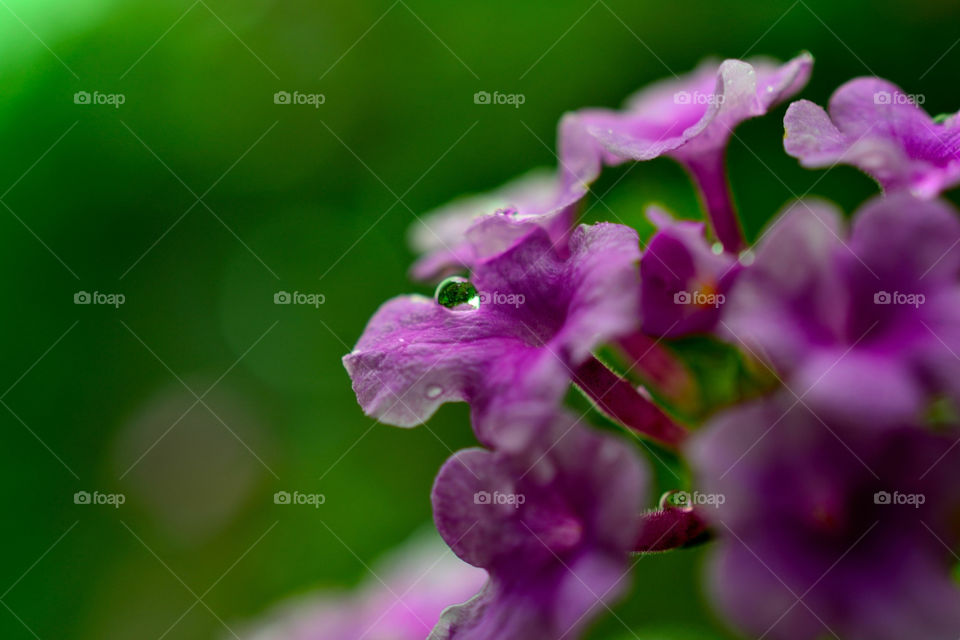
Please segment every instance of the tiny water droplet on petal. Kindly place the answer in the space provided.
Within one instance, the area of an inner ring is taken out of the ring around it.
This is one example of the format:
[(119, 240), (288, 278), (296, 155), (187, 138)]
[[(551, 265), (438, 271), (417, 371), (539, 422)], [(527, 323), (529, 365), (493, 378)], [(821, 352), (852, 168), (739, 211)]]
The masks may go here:
[(672, 509), (677, 509), (688, 510), (692, 509), (690, 492), (674, 489), (664, 492), (659, 501), (659, 508), (663, 510)]
[(437, 303), (447, 308), (452, 309), (465, 304), (475, 309), (479, 308), (480, 304), (480, 297), (474, 285), (464, 278), (457, 276), (453, 276), (442, 281), (437, 287), (435, 293), (435, 299)]
[(426, 392), (426, 396), (431, 399), (437, 398), (442, 392), (442, 388), (436, 385), (432, 385), (427, 388)]
[(740, 253), (738, 258), (740, 263), (744, 266), (749, 266), (753, 264), (756, 257), (754, 252), (750, 249), (746, 249)]
[(723, 246), (721, 242), (716, 242), (711, 245), (711, 250), (714, 255), (721, 255), (723, 252)]

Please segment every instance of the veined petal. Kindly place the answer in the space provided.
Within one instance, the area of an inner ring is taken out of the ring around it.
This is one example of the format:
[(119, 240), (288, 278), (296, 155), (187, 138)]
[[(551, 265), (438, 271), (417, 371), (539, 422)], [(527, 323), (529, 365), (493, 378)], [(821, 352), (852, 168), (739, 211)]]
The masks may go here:
[(628, 580), (627, 558), (639, 526), (639, 505), (644, 492), (645, 477), (633, 453), (619, 440), (587, 431), (569, 416), (557, 415), (563, 434), (550, 445), (517, 455), (473, 449), (457, 453), (443, 466), (436, 480), (432, 497), (436, 526), (459, 557), (490, 572), (490, 582), (474, 600), (445, 612), (431, 637), (440, 640), (553, 640), (561, 636), (574, 637), (589, 619), (620, 596)]
[(799, 159), (803, 166), (817, 168), (840, 163), (854, 166), (878, 181), (885, 191), (907, 190), (917, 197), (931, 199), (960, 182), (960, 124), (955, 116), (940, 123), (936, 122), (921, 108), (922, 96), (908, 95), (894, 84), (880, 78), (862, 77), (849, 81), (836, 90), (830, 100), (828, 112), (810, 102), (802, 101), (790, 105), (784, 121), (785, 131), (784, 147), (787, 153)]
[(386, 303), (373, 317), (353, 352), (343, 358), (364, 412), (392, 425), (410, 426), (424, 422), (443, 402), (466, 401), (473, 404), (474, 427), (482, 441), (490, 444), (499, 430), (497, 422), (484, 419), (493, 408), (501, 417), (509, 406), (541, 406), (552, 410), (561, 400), (573, 371), (599, 344), (630, 333), (638, 326), (638, 238), (633, 228), (606, 223), (576, 228), (565, 251), (556, 247), (545, 230), (536, 229), (504, 253), (476, 265), (472, 281), (480, 293), (480, 308), (448, 309), (423, 296), (402, 296)]
[(611, 155), (622, 160), (648, 160), (671, 152), (681, 159), (724, 147), (733, 129), (742, 121), (760, 115), (801, 89), (808, 79), (812, 65), (812, 57), (806, 52), (780, 67), (768, 60), (743, 61), (727, 60), (720, 64), (709, 60), (686, 76), (655, 84), (631, 97), (622, 111), (594, 109), (581, 112), (589, 130)]

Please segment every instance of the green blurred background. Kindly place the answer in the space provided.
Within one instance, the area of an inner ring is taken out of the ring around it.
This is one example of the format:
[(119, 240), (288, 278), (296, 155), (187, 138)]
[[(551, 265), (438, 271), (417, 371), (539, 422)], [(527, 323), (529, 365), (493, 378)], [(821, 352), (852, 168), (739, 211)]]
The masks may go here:
[[(925, 97), (931, 114), (960, 107), (960, 6), (949, 0), (871, 2), (822, 0), (731, 2), (357, 0), (325, 3), (290, 0), (70, 0), (1, 0), (0, 5), (0, 259), (3, 308), (0, 472), (3, 500), (0, 638), (216, 638), (267, 609), (290, 594), (358, 583), (374, 559), (430, 519), (429, 490), (436, 469), (451, 452), (472, 443), (465, 406), (444, 407), (428, 427), (408, 431), (377, 425), (361, 414), (340, 363), (380, 301), (417, 288), (408, 281), (405, 233), (414, 216), (465, 192), (486, 190), (532, 167), (552, 164), (556, 121), (564, 111), (590, 105), (616, 106), (629, 92), (650, 81), (690, 69), (704, 56), (772, 55), (784, 59), (808, 48), (818, 60), (804, 97), (823, 103), (839, 83), (876, 72)], [(851, 208), (876, 189), (852, 168), (808, 173), (782, 152), (782, 107), (769, 117), (744, 124), (730, 150), (731, 178), (751, 235), (786, 201), (811, 189)], [(641, 560), (635, 571), (636, 594), (594, 630), (593, 638), (727, 638), (697, 589), (703, 550)], [(643, 203), (658, 200), (687, 216), (697, 215), (692, 189), (679, 169), (666, 160), (605, 173), (588, 217), (641, 223)], [(282, 490), (325, 494), (320, 509), (273, 504), (273, 493)], [(525, 94), (521, 107), (473, 104), (480, 90)], [(121, 507), (74, 504), (74, 492), (124, 493)], [(323, 306), (274, 305), (275, 292), (323, 293)], [(124, 294), (123, 306), (74, 305), (77, 291)], [(325, 95), (322, 106), (274, 104), (277, 91)], [(122, 106), (74, 103), (80, 91), (124, 95)]]

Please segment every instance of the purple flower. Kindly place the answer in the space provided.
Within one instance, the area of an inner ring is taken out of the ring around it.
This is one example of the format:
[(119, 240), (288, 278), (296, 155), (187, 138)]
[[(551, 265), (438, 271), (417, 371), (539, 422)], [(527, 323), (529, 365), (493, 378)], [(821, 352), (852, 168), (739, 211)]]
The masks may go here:
[(960, 636), (960, 588), (950, 576), (956, 559), (950, 548), (960, 540), (957, 516), (960, 511), (960, 450), (951, 439), (916, 426), (902, 425), (878, 431), (867, 423), (843, 423), (819, 417), (784, 391), (777, 396), (721, 414), (690, 444), (689, 455), (706, 494), (724, 498), (703, 511), (720, 539), (709, 567), (709, 592), (722, 611), (747, 635), (778, 640), (811, 640), (833, 636), (849, 640), (954, 639)]
[(918, 415), (932, 395), (947, 393), (960, 399), (960, 283), (960, 226), (955, 209), (943, 201), (923, 201), (902, 193), (869, 201), (854, 215), (850, 231), (845, 231), (841, 215), (834, 207), (818, 201), (799, 202), (775, 219), (757, 248), (755, 263), (742, 271), (725, 305), (721, 330), (734, 342), (769, 361), (794, 392), (817, 411), (887, 424)]
[(428, 534), (420, 534), (396, 549), (374, 566), (373, 576), (354, 593), (319, 593), (284, 603), (262, 621), (239, 633), (242, 640), (421, 640), (428, 635), (446, 607), (468, 600), (487, 580), (486, 572), (462, 562), (454, 556), (433, 531)]
[(908, 190), (918, 197), (931, 198), (960, 183), (960, 121), (956, 114), (942, 121), (934, 120), (917, 103), (919, 98), (908, 95), (895, 85), (879, 78), (865, 77), (851, 80), (836, 90), (830, 99), (829, 112), (811, 102), (803, 100), (791, 104), (784, 119), (786, 133), (784, 144), (787, 153), (799, 159), (803, 167), (820, 168), (840, 163), (854, 166), (874, 178), (887, 191)]
[(511, 448), (523, 446), (530, 435), (509, 427), (510, 421), (499, 418), (516, 410), (529, 414), (552, 412), (560, 402), (576, 369), (591, 360), (591, 351), (600, 344), (631, 332), (638, 326), (638, 239), (635, 230), (619, 225), (604, 223), (575, 229), (564, 257), (544, 230), (536, 229), (504, 253), (476, 265), (471, 282), (479, 292), (479, 309), (466, 304), (450, 309), (422, 296), (401, 296), (385, 303), (372, 318), (354, 351), (343, 359), (364, 412), (388, 424), (407, 427), (425, 422), (443, 402), (464, 401), (471, 403), (474, 428), (482, 443)]
[(622, 111), (599, 109), (583, 110), (580, 114), (586, 128), (605, 148), (605, 162), (613, 164), (629, 160), (644, 161), (667, 155), (684, 165), (697, 183), (715, 233), (727, 251), (736, 252), (743, 247), (743, 240), (727, 183), (724, 162), (726, 145), (734, 129), (744, 120), (763, 115), (777, 104), (798, 92), (807, 82), (812, 66), (812, 57), (805, 53), (782, 65), (768, 60), (705, 62), (688, 75), (654, 84), (631, 97)]
[(561, 120), (558, 143), (560, 166), (556, 172), (534, 170), (504, 185), (490, 193), (460, 198), (426, 215), (410, 228), (410, 245), (422, 256), (412, 265), (411, 274), (417, 280), (431, 281), (471, 268), (480, 261), (494, 257), (506, 250), (536, 228), (543, 228), (561, 251), (565, 247), (573, 226), (579, 204), (600, 172), (599, 152), (593, 139), (588, 135), (575, 115), (569, 114)]
[(629, 577), (628, 556), (635, 541), (647, 478), (634, 453), (619, 440), (578, 427), (569, 416), (559, 416), (561, 436), (542, 454), (536, 449), (518, 455), (474, 449), (460, 451), (446, 462), (435, 481), (432, 497), (435, 519), (439, 532), (460, 558), (489, 572), (491, 580), (475, 598), (444, 613), (430, 640), (553, 640), (576, 637), (586, 624), (625, 591)]
[(561, 236), (569, 227), (569, 220), (562, 219), (563, 208), (555, 210), (554, 204), (557, 199), (555, 175), (546, 170), (534, 170), (504, 185), (490, 193), (460, 198), (424, 216), (410, 228), (410, 243), (414, 250), (422, 255), (411, 268), (411, 273), (417, 280), (432, 281), (468, 268), (483, 257), (467, 235), (476, 223), (487, 217), (500, 219), (507, 225), (512, 220), (543, 220), (548, 223), (545, 227), (552, 237)]
[(675, 221), (668, 213), (652, 206), (647, 215), (659, 228), (651, 239), (641, 260), (641, 296), (642, 330), (649, 335), (673, 337), (713, 331), (720, 316), (720, 311), (741, 267), (734, 257), (726, 253), (714, 253), (706, 238), (704, 224), (685, 220)]

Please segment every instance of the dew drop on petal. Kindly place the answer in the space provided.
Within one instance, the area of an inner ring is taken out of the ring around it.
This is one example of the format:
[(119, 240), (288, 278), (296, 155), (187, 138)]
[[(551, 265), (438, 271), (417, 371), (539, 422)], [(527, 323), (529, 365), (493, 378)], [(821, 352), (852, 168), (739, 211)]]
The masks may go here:
[(741, 252), (738, 258), (740, 263), (744, 266), (748, 266), (752, 265), (756, 258), (755, 254), (752, 250), (748, 249)]
[(672, 509), (679, 509), (688, 510), (692, 508), (690, 497), (690, 493), (681, 490), (673, 489), (665, 492), (661, 497), (659, 501), (659, 508), (663, 510)]
[(431, 399), (437, 398), (442, 392), (442, 388), (436, 385), (432, 385), (427, 388), (426, 392), (426, 396)]
[(447, 308), (452, 309), (460, 306), (466, 304), (475, 309), (479, 308), (480, 304), (480, 297), (474, 285), (464, 278), (455, 276), (443, 280), (437, 287), (435, 293), (435, 299), (437, 303)]
[(721, 255), (723, 252), (723, 246), (720, 242), (716, 242), (711, 245), (711, 250), (714, 255)]

